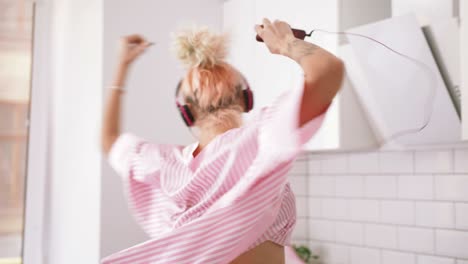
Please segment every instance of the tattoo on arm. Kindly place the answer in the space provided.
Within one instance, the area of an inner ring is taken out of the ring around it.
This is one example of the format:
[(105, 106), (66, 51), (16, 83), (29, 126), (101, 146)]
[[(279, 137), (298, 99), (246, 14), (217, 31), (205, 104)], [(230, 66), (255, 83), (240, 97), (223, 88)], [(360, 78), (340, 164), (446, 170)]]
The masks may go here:
[(298, 39), (294, 39), (288, 43), (288, 49), (289, 57), (290, 57), (294, 60), (300, 63), (302, 58), (313, 54), (318, 48), (319, 47), (311, 43)]

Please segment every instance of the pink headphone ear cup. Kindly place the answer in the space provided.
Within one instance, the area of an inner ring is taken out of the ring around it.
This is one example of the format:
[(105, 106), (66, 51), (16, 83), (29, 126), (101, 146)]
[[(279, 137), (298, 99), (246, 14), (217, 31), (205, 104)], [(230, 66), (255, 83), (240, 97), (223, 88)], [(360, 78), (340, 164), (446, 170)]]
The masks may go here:
[(254, 98), (252, 90), (248, 89), (244, 89), (246, 90), (243, 90), (244, 95), (245, 107), (245, 112), (248, 112), (252, 110), (254, 105)]
[(190, 127), (193, 126), (195, 120), (190, 110), (187, 105), (183, 105), (177, 104), (177, 107), (186, 125)]

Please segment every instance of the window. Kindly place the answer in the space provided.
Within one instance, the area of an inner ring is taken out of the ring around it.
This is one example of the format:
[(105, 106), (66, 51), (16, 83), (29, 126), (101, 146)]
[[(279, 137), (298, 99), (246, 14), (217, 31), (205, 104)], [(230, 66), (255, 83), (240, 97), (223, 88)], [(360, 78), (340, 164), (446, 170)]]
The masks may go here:
[(32, 47), (33, 15), (33, 3), (23, 0), (0, 0), (0, 7), (0, 263), (20, 263), (22, 248), (22, 244), (25, 180), (26, 176), (28, 128), (27, 124), (29, 113)]

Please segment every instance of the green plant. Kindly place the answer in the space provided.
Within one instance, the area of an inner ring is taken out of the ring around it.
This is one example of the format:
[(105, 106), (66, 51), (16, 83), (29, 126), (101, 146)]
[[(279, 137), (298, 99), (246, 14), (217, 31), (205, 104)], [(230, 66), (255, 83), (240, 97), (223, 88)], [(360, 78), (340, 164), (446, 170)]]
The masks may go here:
[(306, 263), (310, 263), (311, 259), (317, 260), (320, 257), (318, 256), (313, 254), (312, 252), (307, 246), (303, 245), (296, 245), (294, 244), (292, 245), (295, 250), (296, 254)]

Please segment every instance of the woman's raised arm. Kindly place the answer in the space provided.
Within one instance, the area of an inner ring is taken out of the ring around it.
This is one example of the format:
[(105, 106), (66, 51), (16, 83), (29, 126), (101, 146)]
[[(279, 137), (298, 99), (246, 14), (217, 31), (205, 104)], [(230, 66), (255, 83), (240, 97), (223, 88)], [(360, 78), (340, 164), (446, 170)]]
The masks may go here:
[(344, 63), (338, 58), (324, 49), (311, 43), (295, 38), (289, 25), (282, 21), (275, 21), (272, 23), (267, 19), (263, 19), (263, 26), (256, 25), (257, 34), (262, 38), (271, 53), (287, 56), (295, 61), (302, 67), (304, 74), (304, 90), (301, 105), (299, 120), (299, 126), (301, 126), (324, 112), (330, 104), (340, 88), (344, 73)]
[(120, 57), (114, 79), (111, 87), (117, 89), (110, 89), (104, 112), (101, 137), (102, 149), (103, 153), (107, 155), (111, 147), (119, 135), (120, 134), (121, 106), (121, 96), (124, 91), (125, 80), (130, 66), (135, 59), (150, 45), (144, 38), (138, 35), (133, 35), (122, 38)]

